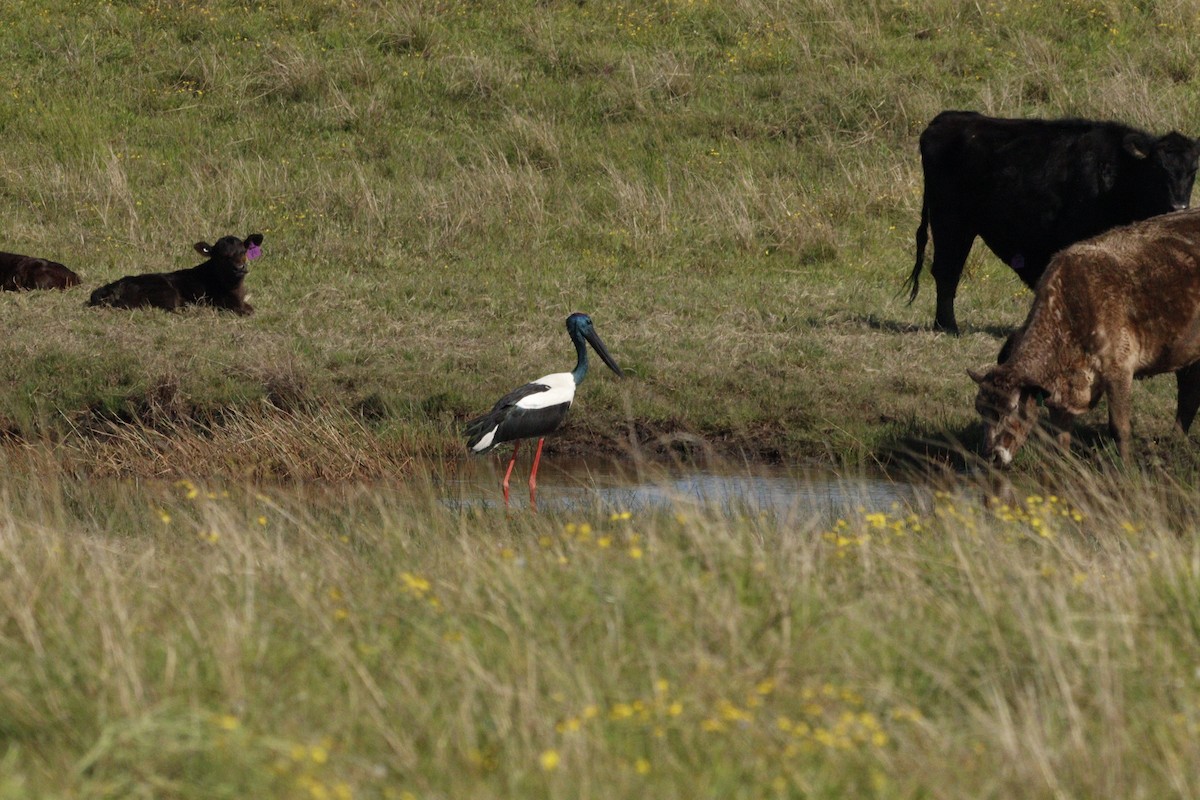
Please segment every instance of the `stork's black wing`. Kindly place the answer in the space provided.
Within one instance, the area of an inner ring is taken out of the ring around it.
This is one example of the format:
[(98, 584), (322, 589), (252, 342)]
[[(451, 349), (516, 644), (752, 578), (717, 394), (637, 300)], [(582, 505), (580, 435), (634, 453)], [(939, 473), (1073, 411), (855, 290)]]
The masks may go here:
[(490, 431), (499, 426), (506, 416), (508, 412), (517, 402), (526, 397), (549, 390), (549, 386), (538, 383), (528, 383), (508, 393), (498, 400), (489, 412), (468, 422), (464, 428), (464, 433), (468, 438), (468, 447), (472, 448)]

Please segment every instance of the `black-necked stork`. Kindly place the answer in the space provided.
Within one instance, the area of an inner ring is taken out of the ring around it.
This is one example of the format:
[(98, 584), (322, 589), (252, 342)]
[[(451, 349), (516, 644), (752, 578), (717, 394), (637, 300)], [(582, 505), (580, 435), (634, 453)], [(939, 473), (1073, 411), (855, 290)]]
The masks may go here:
[(488, 413), (468, 422), (465, 428), (469, 448), (476, 454), (486, 453), (500, 443), (512, 441), (515, 446), (503, 480), (505, 507), (509, 502), (509, 480), (522, 439), (539, 437), (529, 481), (531, 506), (536, 509), (536, 476), (545, 436), (557, 429), (565, 417), (572, 403), (576, 388), (584, 379), (588, 370), (588, 356), (585, 342), (590, 343), (607, 366), (621, 378), (625, 375), (610, 355), (594, 328), (591, 318), (585, 313), (573, 313), (566, 319), (566, 327), (577, 351), (577, 363), (572, 371), (550, 374), (516, 389), (502, 397)]

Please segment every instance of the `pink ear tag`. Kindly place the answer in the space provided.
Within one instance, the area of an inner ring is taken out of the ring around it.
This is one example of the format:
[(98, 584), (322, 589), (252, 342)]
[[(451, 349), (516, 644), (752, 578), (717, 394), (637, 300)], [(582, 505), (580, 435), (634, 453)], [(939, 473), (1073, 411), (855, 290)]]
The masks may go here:
[(248, 260), (256, 260), (261, 254), (261, 247), (257, 244), (252, 244), (246, 249), (246, 256)]

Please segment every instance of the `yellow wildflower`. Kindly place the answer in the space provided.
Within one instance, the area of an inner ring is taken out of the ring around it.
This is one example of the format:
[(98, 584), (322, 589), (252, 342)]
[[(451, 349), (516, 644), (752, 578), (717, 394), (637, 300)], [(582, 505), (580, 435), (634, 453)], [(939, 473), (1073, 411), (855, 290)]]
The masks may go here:
[(557, 769), (561, 760), (559, 753), (553, 749), (543, 751), (539, 757), (539, 762), (543, 771), (552, 771)]
[(634, 715), (634, 711), (633, 707), (625, 703), (617, 703), (612, 708), (610, 712), (610, 718), (614, 720), (626, 719)]
[(425, 579), (407, 572), (403, 572), (400, 577), (408, 590), (415, 594), (423, 594), (430, 590), (430, 582)]

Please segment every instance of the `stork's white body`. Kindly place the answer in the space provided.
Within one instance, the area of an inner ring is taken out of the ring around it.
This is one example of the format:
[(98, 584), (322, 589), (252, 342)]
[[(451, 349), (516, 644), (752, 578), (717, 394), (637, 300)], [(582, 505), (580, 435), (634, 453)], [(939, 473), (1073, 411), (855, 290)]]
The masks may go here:
[(503, 442), (543, 436), (554, 431), (562, 422), (573, 401), (576, 385), (572, 373), (564, 372), (547, 375), (521, 387), (502, 398), (493, 408), (487, 417), (487, 423), (479, 439), (470, 447), (474, 453), (483, 453)]

